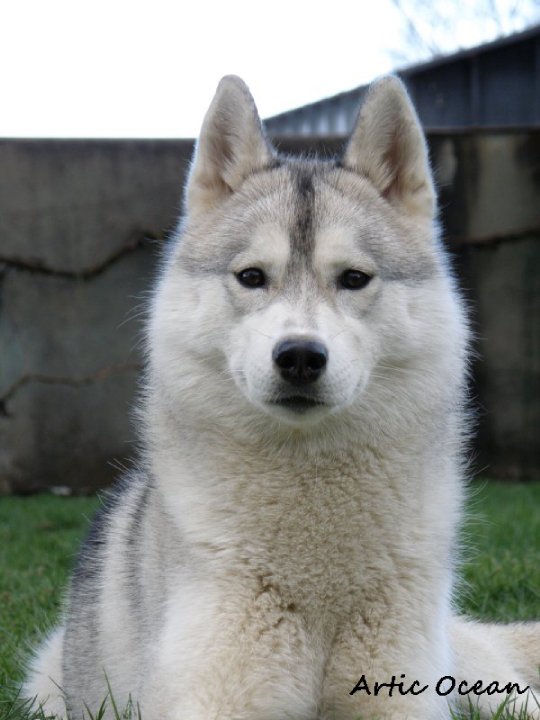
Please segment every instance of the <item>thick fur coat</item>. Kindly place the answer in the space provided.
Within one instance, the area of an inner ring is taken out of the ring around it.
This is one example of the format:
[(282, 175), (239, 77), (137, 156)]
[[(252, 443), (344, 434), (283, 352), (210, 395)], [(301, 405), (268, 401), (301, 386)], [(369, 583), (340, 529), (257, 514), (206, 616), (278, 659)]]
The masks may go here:
[[(468, 348), (468, 325), (436, 233), (434, 190), (422, 131), (402, 84), (390, 77), (371, 88), (343, 156), (335, 161), (281, 158), (266, 141), (250, 92), (237, 77), (222, 80), (202, 127), (185, 196), (185, 216), (163, 268), (148, 323), (148, 374), (141, 412), (144, 453), (139, 470), (126, 478), (97, 517), (75, 568), (62, 623), (36, 655), (25, 690), (49, 710), (78, 719), (86, 706), (95, 712), (110, 689), (119, 708), (131, 698), (140, 705), (143, 720), (407, 720), (449, 720), (451, 706), (464, 699), (479, 704), (485, 717), (507, 697), (539, 718), (533, 695), (516, 691), (538, 682), (540, 631), (537, 625), (487, 626), (452, 616), (452, 601), (457, 535), (462, 514), (465, 383)], [(458, 691), (479, 681), (501, 691), (463, 695)], [(389, 691), (393, 678), (415, 692)]]

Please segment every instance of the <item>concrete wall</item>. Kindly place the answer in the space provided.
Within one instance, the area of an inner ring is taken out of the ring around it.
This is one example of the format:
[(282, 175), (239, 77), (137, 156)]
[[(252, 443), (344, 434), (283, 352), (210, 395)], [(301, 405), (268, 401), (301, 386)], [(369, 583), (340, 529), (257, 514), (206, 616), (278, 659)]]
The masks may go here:
[(161, 240), (179, 217), (181, 187), (192, 150), (192, 142), (70, 141), (2, 141), (0, 147), (0, 489), (5, 492), (67, 486), (82, 492), (109, 483), (118, 472), (113, 465), (125, 463), (133, 453), (133, 434), (130, 416), (141, 366), (141, 316), (146, 294), (151, 285)]
[(440, 200), (447, 240), (455, 255), (458, 277), (468, 300), (476, 339), (475, 348), (477, 354), (473, 364), (472, 400), (477, 422), (473, 468), (486, 474), (513, 479), (540, 479), (540, 129), (529, 132), (478, 134), (432, 137), (433, 156), (441, 178), (446, 184), (441, 193)]
[[(8, 141), (0, 141), (0, 492), (26, 492), (47, 487), (67, 487), (79, 493), (108, 484), (135, 452), (130, 414), (141, 366), (141, 320), (146, 292), (151, 286), (162, 239), (176, 223), (180, 208), (180, 194), (192, 149), (189, 141)], [(475, 405), (480, 408), (475, 465), (488, 474), (514, 478), (540, 477), (540, 447), (537, 436), (540, 425), (540, 131), (513, 133), (431, 135), (430, 144), (439, 182), (446, 239), (455, 257), (461, 283), (470, 301), (480, 355), (474, 366)], [(282, 141), (283, 150), (336, 150), (341, 142)]]

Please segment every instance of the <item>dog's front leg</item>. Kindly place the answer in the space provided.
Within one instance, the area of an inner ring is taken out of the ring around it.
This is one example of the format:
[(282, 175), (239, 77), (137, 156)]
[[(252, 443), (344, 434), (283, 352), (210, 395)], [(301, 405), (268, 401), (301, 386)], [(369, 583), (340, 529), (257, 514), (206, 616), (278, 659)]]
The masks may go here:
[(320, 695), (324, 662), (322, 654), (306, 633), (302, 620), (293, 607), (285, 606), (269, 592), (246, 598), (235, 597), (211, 598), (200, 592), (191, 604), (184, 595), (178, 613), (171, 608), (164, 628), (156, 657), (151, 661), (148, 676), (140, 694), (143, 720), (283, 720), (289, 718), (296, 720), (312, 720), (317, 717), (317, 702)]

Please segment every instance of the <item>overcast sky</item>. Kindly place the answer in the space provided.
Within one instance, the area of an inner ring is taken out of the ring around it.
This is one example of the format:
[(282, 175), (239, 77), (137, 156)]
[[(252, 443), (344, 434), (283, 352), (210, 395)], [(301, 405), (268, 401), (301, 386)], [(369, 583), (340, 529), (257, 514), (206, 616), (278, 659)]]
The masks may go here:
[[(0, 137), (194, 137), (221, 75), (232, 73), (242, 76), (251, 88), (263, 117), (355, 87), (391, 70), (396, 64), (395, 54), (404, 51), (404, 22), (390, 0), (268, 0), (264, 4), (255, 0), (190, 1), (169, 0), (0, 0)], [(455, 44), (473, 45), (494, 32), (485, 22), (483, 26), (456, 28)], [(443, 6), (448, 0), (433, 0)]]

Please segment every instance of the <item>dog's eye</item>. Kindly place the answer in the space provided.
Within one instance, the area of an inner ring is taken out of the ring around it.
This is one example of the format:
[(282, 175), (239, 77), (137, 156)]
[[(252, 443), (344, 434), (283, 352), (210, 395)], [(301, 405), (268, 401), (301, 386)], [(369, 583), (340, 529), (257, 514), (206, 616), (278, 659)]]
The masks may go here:
[(338, 283), (339, 287), (350, 290), (358, 290), (363, 288), (371, 281), (372, 277), (369, 275), (361, 271), (352, 269), (347, 269), (338, 277)]
[(240, 284), (248, 288), (260, 288), (266, 286), (266, 278), (264, 272), (258, 268), (246, 268), (235, 275)]

